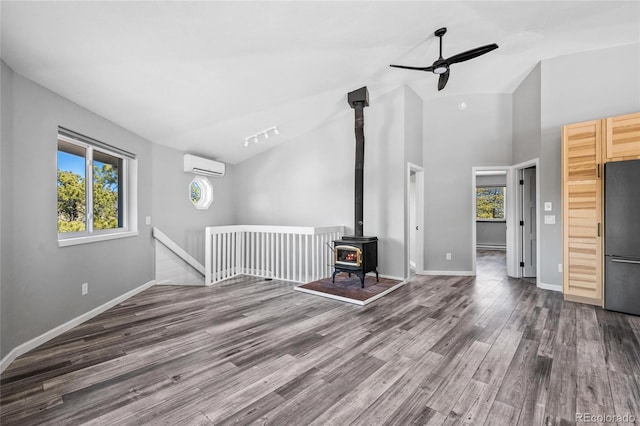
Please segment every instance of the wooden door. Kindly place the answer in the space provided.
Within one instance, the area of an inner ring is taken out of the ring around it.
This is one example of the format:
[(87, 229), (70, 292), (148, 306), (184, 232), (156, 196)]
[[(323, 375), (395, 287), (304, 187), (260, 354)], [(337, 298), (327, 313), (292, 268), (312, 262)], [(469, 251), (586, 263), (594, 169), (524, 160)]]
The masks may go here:
[(640, 113), (635, 113), (615, 117), (607, 118), (605, 121), (606, 144), (604, 144), (604, 150), (605, 162), (640, 159)]
[(602, 120), (563, 126), (563, 292), (566, 299), (589, 303), (602, 306), (602, 244), (601, 231), (602, 204), (601, 155)]
[(567, 208), (565, 214), (565, 246), (564, 291), (566, 295), (576, 296), (583, 298), (593, 299), (594, 304), (601, 304), (602, 298), (602, 275), (601, 214), (601, 185), (599, 181), (569, 181), (566, 186), (566, 198)]

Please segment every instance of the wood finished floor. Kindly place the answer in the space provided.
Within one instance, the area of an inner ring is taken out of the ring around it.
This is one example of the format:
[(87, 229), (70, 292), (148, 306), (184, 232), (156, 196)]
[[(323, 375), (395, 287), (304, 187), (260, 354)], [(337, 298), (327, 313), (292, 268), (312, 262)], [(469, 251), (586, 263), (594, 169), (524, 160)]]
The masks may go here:
[(412, 282), (365, 308), (293, 291), (293, 284), (245, 277), (208, 288), (155, 286), (15, 360), (1, 376), (1, 424), (168, 424), (191, 425), (209, 424), (338, 425), (477, 424), (500, 425), (575, 424), (575, 412), (640, 416), (640, 318), (562, 300), (561, 293), (540, 290), (525, 281), (505, 278), (504, 252), (481, 251), (478, 257), (478, 277), (416, 277)]

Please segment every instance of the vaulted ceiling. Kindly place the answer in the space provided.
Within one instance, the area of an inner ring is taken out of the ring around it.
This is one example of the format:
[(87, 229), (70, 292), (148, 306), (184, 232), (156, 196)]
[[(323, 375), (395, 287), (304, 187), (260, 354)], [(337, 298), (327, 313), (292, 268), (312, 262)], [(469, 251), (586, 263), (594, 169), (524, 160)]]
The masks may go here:
[[(511, 93), (540, 59), (640, 41), (640, 2), (590, 1), (403, 2), (391, 1), (349, 2), (230, 2), (25, 2), (1, 1), (0, 6), (1, 20), (1, 57), (13, 70), (151, 141), (235, 164), (272, 146), (297, 137), (347, 109), (346, 92), (367, 85), (373, 98), (406, 83), (425, 99), (468, 93)], [(438, 41), (432, 32), (442, 26), (449, 28), (443, 43), (445, 57), (488, 43), (498, 43), (499, 49), (471, 61), (452, 66), (450, 82), (442, 92), (437, 92), (437, 76), (429, 73), (389, 68), (390, 63), (428, 66), (438, 57)], [(244, 138), (274, 125), (278, 125), (281, 135), (245, 148)]]

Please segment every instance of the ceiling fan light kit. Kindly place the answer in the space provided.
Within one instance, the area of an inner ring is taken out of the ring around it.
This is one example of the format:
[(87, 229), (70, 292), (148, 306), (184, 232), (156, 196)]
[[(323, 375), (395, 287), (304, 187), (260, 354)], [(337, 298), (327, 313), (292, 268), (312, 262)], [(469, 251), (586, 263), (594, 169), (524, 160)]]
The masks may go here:
[(434, 35), (439, 38), (439, 57), (431, 66), (423, 67), (416, 67), (400, 65), (389, 65), (392, 67), (412, 70), (425, 71), (429, 71), (440, 76), (438, 83), (438, 90), (443, 90), (448, 81), (450, 72), (450, 65), (456, 63), (463, 62), (475, 58), (498, 48), (498, 45), (494, 43), (469, 50), (450, 57), (446, 59), (442, 57), (442, 38), (447, 32), (446, 26), (435, 31)]

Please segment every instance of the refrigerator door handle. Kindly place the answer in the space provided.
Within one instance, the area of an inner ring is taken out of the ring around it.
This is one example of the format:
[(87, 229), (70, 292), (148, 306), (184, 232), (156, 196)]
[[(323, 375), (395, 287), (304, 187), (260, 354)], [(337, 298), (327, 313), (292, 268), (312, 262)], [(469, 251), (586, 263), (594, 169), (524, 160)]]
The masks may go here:
[(611, 258), (611, 261), (617, 263), (639, 264), (640, 264), (640, 260), (623, 259), (617, 258)]

